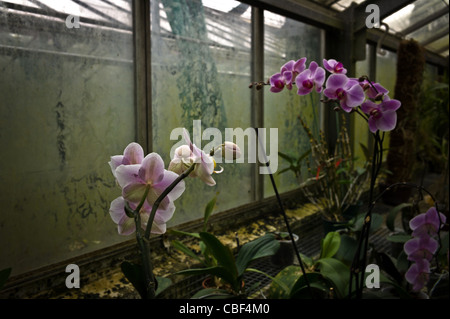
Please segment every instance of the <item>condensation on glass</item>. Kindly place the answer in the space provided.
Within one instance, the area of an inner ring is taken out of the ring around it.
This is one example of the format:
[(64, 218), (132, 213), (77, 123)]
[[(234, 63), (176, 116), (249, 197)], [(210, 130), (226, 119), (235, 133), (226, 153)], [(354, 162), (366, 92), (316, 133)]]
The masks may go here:
[[(202, 138), (198, 146), (208, 152), (204, 147), (211, 142), (224, 143), (226, 129), (246, 129), (251, 127), (250, 81), (251, 51), (251, 6), (235, 1), (206, 0), (202, 1), (177, 1), (156, 0), (151, 2), (152, 84), (152, 117), (153, 151), (161, 154), (167, 168), (172, 148), (182, 140), (182, 136), (174, 136), (174, 140), (170, 139), (171, 131), (184, 126), (193, 137), (194, 121), (201, 121)], [(199, 179), (186, 178), (186, 189), (183, 195), (175, 202), (176, 210), (169, 226), (196, 219), (202, 218), (206, 204), (217, 194), (217, 207), (215, 212), (224, 211), (250, 202), (252, 198), (252, 166), (246, 158), (244, 163), (228, 163), (218, 164), (225, 170), (220, 174), (212, 174), (217, 184), (211, 187), (206, 185)], [(212, 137), (206, 135), (208, 127), (220, 129), (221, 136)]]
[(109, 156), (123, 153), (124, 146), (135, 139), (134, 73), (131, 1), (110, 2), (94, 0), (77, 2), (64, 0), (60, 1), (0, 1), (0, 147), (2, 151), (0, 159), (1, 205), (0, 224), (0, 269), (10, 267), (15, 275), (115, 244), (123, 240), (108, 213), (110, 202), (120, 194), (108, 165)]

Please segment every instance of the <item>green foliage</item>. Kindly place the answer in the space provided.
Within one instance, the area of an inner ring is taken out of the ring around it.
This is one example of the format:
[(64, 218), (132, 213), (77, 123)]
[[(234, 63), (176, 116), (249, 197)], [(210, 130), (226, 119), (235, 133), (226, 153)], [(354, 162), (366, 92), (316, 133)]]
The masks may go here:
[[(145, 283), (144, 271), (142, 265), (137, 264), (125, 261), (121, 265), (121, 269), (125, 276), (138, 292), (142, 299), (147, 299), (147, 291)], [(156, 287), (155, 296), (157, 297), (158, 295), (172, 284), (172, 282), (169, 278), (161, 277), (156, 276)]]
[(307, 272), (304, 276), (299, 266), (289, 266), (279, 272), (269, 288), (269, 298), (326, 298), (330, 297), (337, 298), (344, 298), (348, 290), (350, 271), (349, 267), (340, 260), (334, 257), (341, 247), (341, 235), (337, 232), (329, 232), (321, 242), (321, 252), (317, 259), (304, 256), (302, 258), (307, 267)]
[[(349, 136), (346, 127), (345, 118), (343, 115), (337, 138), (334, 153), (330, 153), (329, 147), (323, 132), (320, 132), (318, 139), (313, 135), (310, 129), (304, 121), (300, 118), (300, 122), (309, 139), (311, 149), (297, 157), (279, 151), (279, 156), (283, 159), (288, 162), (289, 166), (282, 169), (279, 174), (288, 171), (292, 171), (299, 182), (301, 191), (310, 202), (322, 208), (322, 213), (327, 220), (338, 222), (345, 221), (345, 211), (352, 205), (357, 204), (362, 194), (367, 188), (369, 180), (370, 154), (366, 147), (362, 147), (366, 160), (363, 167), (356, 166), (356, 159), (352, 153)], [(306, 161), (307, 175), (302, 170), (302, 162)]]
[[(180, 241), (176, 240), (172, 240), (172, 246), (177, 249), (200, 262), (206, 267), (211, 267), (217, 265), (217, 262), (206, 245), (204, 243), (201, 238), (199, 233), (184, 232), (172, 229), (168, 231), (173, 234), (181, 235), (185, 236), (189, 236), (200, 240), (200, 243), (199, 243), (201, 251), (200, 252), (202, 257), (200, 257), (193, 251)], [(217, 193), (207, 204), (204, 211), (203, 228), (203, 232), (206, 232), (209, 219), (215, 207), (217, 199)]]
[[(201, 232), (200, 237), (217, 262), (216, 266), (201, 268), (187, 269), (179, 272), (176, 274), (189, 275), (208, 275), (222, 279), (225, 282), (230, 286), (231, 290), (228, 292), (229, 296), (241, 296), (245, 294), (242, 288), (243, 276), (249, 265), (253, 260), (275, 254), (279, 247), (279, 243), (275, 238), (273, 234), (267, 234), (251, 242), (244, 244), (235, 258), (231, 251), (227, 246), (223, 245), (217, 237), (212, 234), (205, 232)], [(219, 288), (207, 291), (211, 294), (202, 295), (203, 297), (210, 296), (212, 297), (223, 296), (224, 289)]]

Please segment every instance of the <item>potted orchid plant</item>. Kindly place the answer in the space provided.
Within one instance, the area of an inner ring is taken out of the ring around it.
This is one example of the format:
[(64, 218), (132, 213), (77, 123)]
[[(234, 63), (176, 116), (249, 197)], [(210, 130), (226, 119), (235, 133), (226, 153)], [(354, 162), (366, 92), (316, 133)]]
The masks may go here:
[(119, 235), (129, 235), (135, 232), (138, 246), (142, 259), (142, 264), (137, 264), (126, 262), (122, 263), (122, 269), (125, 275), (143, 298), (155, 298), (163, 286), (158, 284), (164, 282), (164, 286), (168, 285), (161, 277), (158, 281), (153, 272), (153, 264), (151, 259), (149, 241), (151, 233), (158, 235), (166, 232), (166, 224), (172, 217), (175, 211), (174, 201), (182, 195), (185, 189), (184, 179), (189, 176), (199, 178), (208, 185), (212, 186), (216, 183), (211, 175), (222, 171), (215, 170), (216, 162), (213, 157), (216, 153), (229, 158), (236, 158), (240, 156), (240, 149), (233, 143), (227, 142), (214, 148), (208, 155), (191, 142), (188, 133), (184, 128), (183, 134), (186, 144), (177, 148), (168, 168), (164, 169), (164, 163), (160, 155), (154, 152), (144, 156), (143, 148), (137, 143), (130, 143), (125, 149), (123, 155), (112, 156), (109, 164), (122, 193), (119, 197), (112, 201), (109, 212), (112, 219), (117, 225)]
[[(395, 129), (397, 121), (397, 110), (401, 107), (401, 102), (389, 97), (389, 91), (378, 83), (373, 83), (366, 75), (359, 78), (351, 78), (346, 75), (347, 71), (341, 63), (333, 59), (323, 61), (323, 69), (314, 60), (306, 68), (306, 58), (302, 58), (296, 61), (292, 60), (284, 64), (278, 73), (274, 74), (266, 81), (252, 83), (250, 87), (261, 89), (267, 85), (272, 93), (279, 93), (285, 89), (291, 90), (296, 86), (298, 95), (303, 96), (314, 92), (323, 94), (326, 99), (322, 101), (337, 111), (342, 111), (349, 114), (356, 114), (361, 117), (367, 122), (369, 130), (374, 138), (374, 147), (370, 166), (368, 211), (362, 217), (359, 229), (359, 237), (354, 252), (354, 256), (349, 269), (350, 275), (348, 297), (362, 298), (364, 283), (364, 270), (368, 259), (369, 235), (374, 216), (372, 210), (376, 202), (375, 195), (375, 184), (382, 165), (383, 155), (383, 142), (385, 133)], [(405, 244), (405, 250), (409, 260), (414, 262), (406, 274), (406, 280), (413, 285), (413, 290), (420, 289), (423, 285), (429, 269), (428, 261), (437, 251), (438, 246), (433, 238), (445, 219), (438, 211), (436, 204), (436, 209), (411, 221), (411, 226), (419, 237), (412, 239)], [(291, 167), (297, 174), (299, 170), (299, 163), (290, 158)], [(422, 236), (430, 227), (434, 229), (428, 236)], [(330, 166), (336, 166), (336, 158), (331, 158)], [(304, 281), (308, 287), (307, 276), (303, 270)], [(313, 143), (311, 148), (312, 156), (317, 145)], [(318, 163), (319, 169), (327, 160)], [(324, 192), (333, 193), (325, 187)], [(316, 177), (320, 178), (320, 170)], [(436, 218), (440, 220), (436, 225)], [(327, 70), (330, 74), (326, 77)], [(385, 191), (390, 190), (389, 186)], [(305, 124), (304, 128), (308, 131)]]

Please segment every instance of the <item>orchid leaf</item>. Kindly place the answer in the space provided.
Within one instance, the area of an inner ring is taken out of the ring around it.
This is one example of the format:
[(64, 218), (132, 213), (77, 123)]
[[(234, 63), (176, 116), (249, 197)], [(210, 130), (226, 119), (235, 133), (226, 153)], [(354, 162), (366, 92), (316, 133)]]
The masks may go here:
[(222, 266), (212, 266), (214, 267), (201, 268), (197, 268), (182, 270), (176, 273), (176, 274), (185, 275), (208, 275), (217, 277), (221, 278), (228, 283), (234, 288), (239, 287), (239, 283), (236, 277), (237, 276), (234, 276), (233, 272), (226, 268)]
[(386, 227), (390, 230), (394, 232), (395, 230), (395, 220), (398, 214), (402, 209), (407, 207), (411, 207), (413, 205), (410, 203), (403, 203), (401, 204), (396, 206), (388, 212), (388, 214), (386, 218)]
[(207, 223), (215, 207), (217, 199), (217, 196), (216, 196), (211, 200), (209, 201), (205, 208), (204, 217), (203, 227), (203, 231), (206, 231), (207, 225)]
[[(319, 297), (323, 297), (329, 292), (329, 288), (333, 286), (330, 282), (319, 273), (307, 273), (301, 276), (295, 283), (291, 290), (289, 298), (294, 299), (314, 299), (315, 296)], [(311, 289), (308, 288), (307, 281)], [(313, 296), (310, 296), (312, 292)]]
[(157, 283), (157, 287), (158, 287), (155, 293), (155, 296), (157, 296), (166, 289), (170, 287), (172, 284), (172, 280), (168, 278), (164, 277), (156, 276)]
[(398, 283), (401, 284), (403, 280), (403, 277), (398, 270), (390, 256), (389, 257), (386, 253), (380, 252), (375, 252), (375, 257), (378, 265), (392, 278)]
[(167, 231), (173, 234), (180, 235), (184, 235), (192, 237), (199, 239), (200, 239), (200, 237), (199, 233), (186, 232), (172, 229), (170, 229)]
[(142, 299), (146, 299), (147, 297), (147, 293), (145, 281), (144, 272), (142, 266), (140, 265), (125, 261), (121, 265), (121, 269), (127, 279), (134, 287), (138, 292)]
[(204, 261), (200, 258), (190, 249), (185, 245), (179, 241), (175, 240), (173, 240), (172, 243), (173, 247), (174, 247), (187, 255), (193, 258), (202, 263), (204, 263)]
[(336, 232), (329, 232), (325, 237), (325, 238), (321, 240), (321, 257), (319, 258), (331, 258), (338, 252), (341, 241), (340, 234)]
[(212, 288), (208, 288), (206, 289), (202, 289), (192, 296), (193, 299), (226, 299), (234, 297), (236, 297), (227, 291), (223, 289)]
[(394, 243), (405, 243), (410, 239), (412, 238), (411, 235), (402, 233), (398, 234), (394, 234), (386, 237), (387, 240)]
[(238, 273), (236, 268), (235, 259), (231, 251), (228, 247), (223, 245), (218, 238), (211, 234), (206, 232), (200, 232), (200, 236), (202, 240), (220, 265), (227, 269), (234, 278), (237, 278), (237, 273)]
[(324, 277), (328, 279), (332, 282), (336, 292), (338, 298), (342, 298), (346, 296), (346, 294), (349, 282), (349, 278), (350, 270), (345, 264), (338, 260), (333, 258), (322, 258), (317, 261), (318, 264), (320, 264), (320, 272)]
[(275, 254), (279, 248), (280, 244), (275, 238), (274, 234), (267, 234), (265, 235), (245, 244), (242, 246), (236, 259), (236, 264), (238, 276), (241, 276), (252, 261), (258, 258), (269, 256)]

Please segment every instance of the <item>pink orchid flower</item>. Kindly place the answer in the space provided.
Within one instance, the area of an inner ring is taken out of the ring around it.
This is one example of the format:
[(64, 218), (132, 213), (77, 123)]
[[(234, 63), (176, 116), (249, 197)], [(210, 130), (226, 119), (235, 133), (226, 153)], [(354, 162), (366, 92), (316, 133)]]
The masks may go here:
[(413, 285), (413, 291), (418, 291), (422, 289), (429, 280), (430, 266), (429, 261), (425, 259), (417, 261), (411, 265), (407, 272), (406, 271), (405, 277), (408, 282)]
[(388, 90), (378, 83), (372, 83), (372, 84), (366, 79), (362, 80), (364, 81), (359, 81), (358, 79), (354, 78), (351, 79), (357, 81), (358, 81), (360, 86), (362, 87), (364, 91), (368, 98), (373, 99), (375, 100), (379, 95), (385, 96), (389, 94), (389, 90)]
[(118, 166), (123, 165), (140, 164), (144, 157), (144, 152), (142, 147), (138, 143), (132, 142), (125, 149), (123, 155), (116, 155), (111, 157), (109, 164), (111, 168), (113, 175), (116, 177), (115, 171)]
[(408, 256), (408, 260), (412, 260), (415, 261), (421, 259), (426, 259), (430, 261), (437, 250), (438, 246), (438, 242), (434, 239), (428, 236), (413, 238), (407, 241), (404, 245), (404, 251)]
[(325, 70), (319, 66), (314, 60), (310, 64), (309, 68), (300, 73), (295, 79), (295, 83), (298, 89), (297, 92), (298, 95), (305, 95), (311, 93), (315, 87), (316, 92), (318, 93), (322, 92), (322, 86), (325, 80)]
[[(146, 200), (149, 205), (152, 205), (163, 191), (177, 179), (178, 175), (175, 173), (164, 169), (164, 164), (162, 159), (158, 153), (150, 153), (143, 159), (141, 164), (119, 165), (116, 170), (116, 174), (118, 183), (122, 189), (122, 196), (128, 201), (134, 203), (139, 203), (147, 191)], [(170, 203), (180, 197), (185, 189), (185, 183), (181, 180), (174, 188), (160, 203), (160, 207), (164, 210), (168, 209)]]
[(191, 142), (189, 135), (186, 129), (183, 129), (183, 136), (187, 145), (183, 145), (177, 148), (175, 151), (174, 157), (169, 165), (169, 169), (179, 174), (186, 170), (191, 165), (196, 164), (196, 166), (189, 176), (193, 178), (197, 177), (210, 186), (214, 186), (217, 182), (210, 176), (214, 173), (221, 173), (217, 171), (214, 171), (216, 163), (212, 156), (208, 155)]
[(323, 59), (323, 65), (325, 69), (331, 73), (342, 74), (346, 74), (347, 72), (348, 71), (344, 68), (342, 63), (337, 61), (334, 59), (328, 59), (330, 60)]
[(361, 106), (361, 110), (365, 113), (369, 115), (368, 123), (369, 125), (369, 130), (374, 134), (377, 130), (384, 131), (390, 131), (394, 129), (396, 125), (397, 121), (397, 116), (396, 111), (401, 105), (400, 101), (393, 99), (391, 100), (387, 95), (382, 102), (377, 104), (370, 100), (366, 100)]
[(281, 92), (285, 86), (288, 90), (292, 89), (293, 82), (297, 75), (303, 71), (305, 67), (306, 58), (305, 57), (295, 61), (291, 60), (286, 63), (281, 67), (280, 72), (275, 74), (270, 77), (270, 84), (271, 86), (270, 91), (274, 93)]
[(421, 237), (425, 235), (431, 236), (436, 235), (441, 226), (445, 223), (446, 219), (445, 215), (437, 212), (436, 207), (432, 206), (434, 207), (429, 208), (427, 212), (418, 215), (411, 219), (409, 225), (413, 231), (412, 236), (417, 237)]
[(365, 100), (365, 96), (364, 92), (362, 88), (357, 81), (349, 78), (343, 74), (333, 74), (328, 77), (326, 84), (326, 87), (324, 91), (324, 95), (330, 99), (337, 99), (339, 102), (342, 109), (346, 112), (350, 112), (356, 107), (360, 105)]
[[(128, 217), (125, 211), (125, 200), (123, 197), (119, 197), (114, 200), (111, 203), (109, 212), (112, 219), (118, 226), (118, 233), (121, 235), (130, 235), (136, 231), (136, 224), (133, 218)], [(175, 205), (171, 202), (166, 209), (159, 209), (156, 211), (151, 230), (151, 233), (156, 234), (164, 234), (166, 231), (166, 224), (173, 216), (175, 209)], [(141, 226), (145, 231), (152, 208), (146, 201), (140, 211)], [(129, 203), (131, 209), (135, 210), (137, 208), (137, 204), (133, 203)]]

